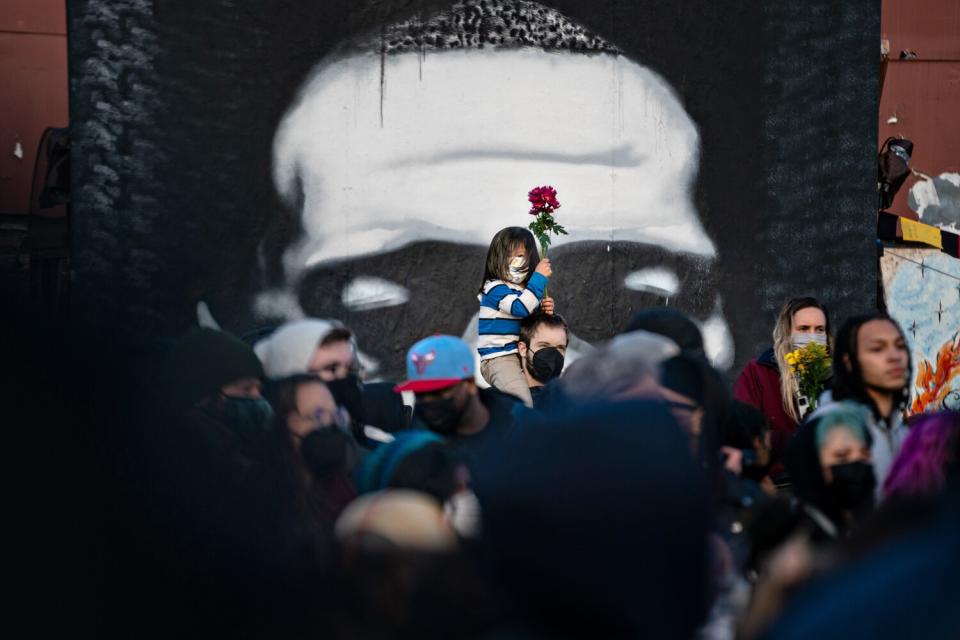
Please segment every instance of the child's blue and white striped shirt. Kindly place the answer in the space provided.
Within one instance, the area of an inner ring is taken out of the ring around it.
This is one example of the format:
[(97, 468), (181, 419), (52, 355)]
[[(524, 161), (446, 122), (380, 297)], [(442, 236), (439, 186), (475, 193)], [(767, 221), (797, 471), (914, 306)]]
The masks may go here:
[(478, 295), (480, 302), (478, 337), (478, 351), (482, 360), (488, 359), (517, 352), (517, 346), (521, 319), (530, 315), (538, 308), (549, 279), (536, 271), (528, 282), (525, 289), (514, 284), (499, 280), (489, 280), (484, 285), (482, 293)]

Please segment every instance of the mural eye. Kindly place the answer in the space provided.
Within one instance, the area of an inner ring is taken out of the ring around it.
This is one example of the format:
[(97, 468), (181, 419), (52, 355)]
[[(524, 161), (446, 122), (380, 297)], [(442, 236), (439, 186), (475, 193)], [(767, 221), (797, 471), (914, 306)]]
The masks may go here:
[(363, 311), (399, 305), (407, 302), (410, 297), (410, 293), (405, 287), (385, 279), (366, 276), (359, 276), (348, 283), (342, 292), (342, 304), (351, 311)]
[(631, 290), (651, 293), (662, 296), (668, 300), (676, 295), (679, 290), (679, 279), (673, 270), (661, 267), (653, 267), (632, 272), (624, 279), (624, 285)]

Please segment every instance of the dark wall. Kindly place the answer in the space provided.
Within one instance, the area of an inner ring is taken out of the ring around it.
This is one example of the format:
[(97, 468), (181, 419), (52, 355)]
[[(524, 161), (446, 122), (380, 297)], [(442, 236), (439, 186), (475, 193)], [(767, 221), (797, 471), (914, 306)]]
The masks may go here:
[[(434, 2), (336, 2), (221, 0), (207, 2), (78, 0), (70, 4), (71, 118), (75, 128), (74, 160), (76, 287), (74, 307), (83, 319), (124, 335), (172, 335), (194, 323), (196, 301), (205, 300), (222, 325), (240, 334), (270, 320), (253, 314), (254, 295), (283, 282), (282, 253), (301, 233), (299, 214), (280, 201), (271, 180), (271, 152), (275, 129), (312, 67), (347, 36), (445, 4)], [(822, 297), (840, 316), (873, 305), (875, 282), (874, 225), (878, 2), (689, 2), (552, 2), (548, 3), (666, 78), (700, 133), (699, 171), (693, 192), (695, 207), (719, 254), (717, 261), (694, 260), (627, 244), (603, 252), (586, 242), (556, 248), (558, 304), (580, 337), (596, 341), (616, 333), (632, 310), (664, 299), (623, 288), (623, 275), (641, 263), (671, 263), (681, 277), (681, 295), (669, 301), (706, 320), (719, 293), (735, 345), (735, 369), (768, 343), (773, 315), (785, 297), (800, 293)], [(299, 285), (299, 303), (308, 314), (340, 317), (357, 330), (362, 348), (381, 360), (385, 374), (398, 375), (406, 347), (427, 332), (461, 333), (477, 307), (474, 297), (485, 246), (427, 242), (312, 269)], [(452, 293), (442, 306), (405, 305), (368, 311), (349, 309), (341, 301), (342, 288), (357, 274), (393, 275), (417, 301), (434, 296), (436, 282), (422, 276), (425, 266), (462, 263), (447, 275), (441, 290)]]

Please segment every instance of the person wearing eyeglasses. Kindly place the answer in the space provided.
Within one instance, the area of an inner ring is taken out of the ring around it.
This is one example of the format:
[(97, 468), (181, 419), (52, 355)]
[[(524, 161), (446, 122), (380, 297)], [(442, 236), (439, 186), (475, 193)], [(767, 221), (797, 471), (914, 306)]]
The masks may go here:
[(349, 479), (358, 461), (357, 445), (350, 433), (350, 419), (346, 411), (338, 405), (325, 382), (315, 374), (297, 374), (273, 381), (267, 386), (266, 393), (274, 409), (274, 430), (278, 466), (284, 467), (288, 481), (292, 484), (295, 491), (306, 498), (302, 503), (307, 516), (329, 527), (342, 510), (357, 495)]
[(254, 349), (261, 361), (267, 378), (277, 380), (300, 374), (312, 374), (326, 385), (338, 405), (347, 411), (357, 439), (362, 441), (365, 418), (364, 388), (360, 378), (358, 350), (353, 333), (339, 321), (330, 319), (308, 318), (283, 324), (269, 335), (256, 343)]

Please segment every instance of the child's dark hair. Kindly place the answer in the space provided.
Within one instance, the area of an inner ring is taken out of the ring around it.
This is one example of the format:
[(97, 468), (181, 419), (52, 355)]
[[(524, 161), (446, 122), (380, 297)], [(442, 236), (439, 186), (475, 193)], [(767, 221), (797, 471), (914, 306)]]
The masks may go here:
[(523, 244), (527, 260), (527, 282), (541, 260), (534, 237), (530, 231), (522, 227), (508, 227), (499, 231), (491, 241), (486, 258), (484, 274), (479, 288), (482, 294), (484, 285), (488, 280), (501, 280), (508, 281), (509, 275), (508, 265), (511, 251), (518, 245)]

